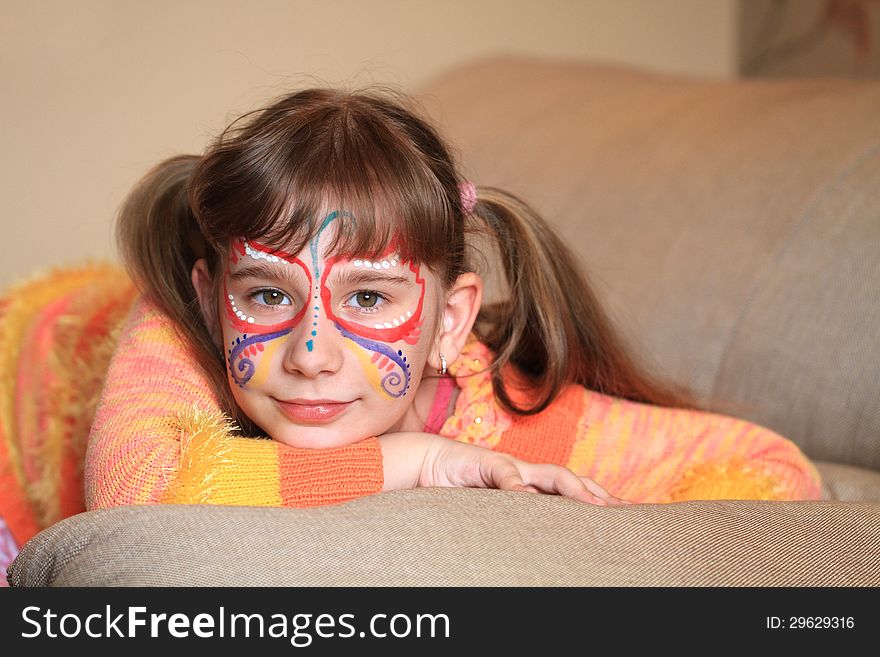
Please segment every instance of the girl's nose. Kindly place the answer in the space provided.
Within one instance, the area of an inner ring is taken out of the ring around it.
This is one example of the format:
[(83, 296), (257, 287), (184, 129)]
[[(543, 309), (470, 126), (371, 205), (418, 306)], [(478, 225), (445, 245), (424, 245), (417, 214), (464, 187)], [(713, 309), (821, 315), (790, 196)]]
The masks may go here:
[(338, 372), (342, 365), (343, 355), (342, 337), (330, 321), (313, 318), (312, 313), (306, 315), (299, 327), (291, 332), (286, 345), (283, 360), (283, 368), (288, 372), (312, 378), (324, 373)]

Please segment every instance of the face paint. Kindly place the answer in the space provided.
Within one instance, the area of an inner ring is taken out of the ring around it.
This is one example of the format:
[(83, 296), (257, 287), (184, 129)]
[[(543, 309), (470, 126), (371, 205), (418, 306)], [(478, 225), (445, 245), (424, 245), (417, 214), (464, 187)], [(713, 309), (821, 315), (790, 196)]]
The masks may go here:
[[(310, 353), (314, 350), (319, 316), (323, 305), (325, 315), (347, 341), (372, 354), (370, 359), (358, 357), (375, 389), (391, 399), (405, 395), (410, 387), (410, 365), (402, 350), (392, 346), (396, 341), (416, 345), (421, 331), (426, 282), (421, 275), (419, 266), (411, 262), (401, 262), (394, 244), (375, 261), (360, 259), (351, 261), (341, 256), (326, 258), (322, 272), (318, 251), (322, 233), (339, 217), (353, 218), (350, 213), (333, 211), (326, 216), (309, 246), (312, 260), (312, 272), (294, 255), (243, 239), (237, 240), (229, 260), (236, 262), (242, 257), (299, 267), (306, 276), (314, 305), (304, 305), (292, 319), (273, 324), (261, 324), (258, 319), (240, 310), (233, 295), (229, 294), (225, 281), (224, 286), (228, 318), (234, 328), (243, 334), (230, 343), (228, 363), (233, 380), (240, 386), (247, 384), (256, 372), (252, 358), (264, 350), (264, 344), (286, 336), (298, 325), (310, 306), (313, 322), (305, 344)], [(339, 316), (334, 312), (332, 294), (328, 286), (328, 279), (336, 266), (349, 263), (356, 269), (368, 269), (390, 274), (397, 270), (398, 277), (409, 276), (418, 289), (418, 297), (413, 307), (390, 317), (382, 317), (382, 322), (363, 323)]]
[[(388, 270), (398, 267), (399, 256), (393, 256), (388, 260), (384, 259), (373, 262), (366, 260), (357, 259), (353, 261), (353, 265), (358, 268), (374, 269), (379, 270)], [(407, 322), (413, 315), (412, 311), (407, 310), (405, 315), (402, 314), (388, 322), (373, 324), (374, 328), (379, 330), (397, 327)], [(418, 336), (418, 331), (415, 331), (414, 336)], [(419, 281), (417, 271), (416, 273), (417, 282)]]
[[(403, 371), (403, 377), (396, 371), (392, 371), (382, 377), (378, 387), (373, 383), (374, 388), (392, 398), (397, 398), (406, 394), (410, 387), (410, 366), (401, 350), (395, 351), (387, 345), (358, 336), (338, 327), (344, 337), (366, 350), (374, 352), (374, 356), (370, 360), (371, 364), (375, 366), (380, 371), (395, 364)], [(362, 361), (362, 365), (368, 371), (368, 366)]]
[[(425, 293), (425, 281), (420, 274), (420, 267), (412, 263), (402, 263), (408, 266), (408, 270), (412, 275), (416, 284), (420, 287), (418, 300), (414, 310), (407, 310), (404, 314), (391, 318), (387, 318), (383, 323), (374, 323), (370, 326), (349, 321), (334, 314), (331, 309), (331, 294), (326, 285), (326, 281), (334, 266), (342, 259), (337, 257), (328, 259), (327, 266), (321, 279), (321, 293), (328, 317), (342, 329), (362, 337), (387, 343), (401, 341), (416, 345), (422, 324), (421, 318)], [(393, 256), (391, 260), (398, 261)], [(362, 263), (370, 261), (359, 261)]]
[[(230, 373), (236, 384), (243, 387), (255, 375), (255, 366), (251, 358), (264, 350), (264, 344), (287, 335), (299, 324), (305, 313), (306, 305), (291, 319), (273, 324), (262, 324), (254, 317), (239, 309), (234, 296), (228, 292), (228, 278), (231, 274), (227, 268), (227, 277), (224, 281), (224, 294), (226, 305), (227, 317), (231, 324), (242, 336), (230, 342), (227, 361)], [(237, 263), (240, 255), (256, 261), (263, 260), (273, 263), (283, 262), (290, 266), (296, 266), (303, 271), (311, 288), (312, 280), (309, 270), (299, 258), (283, 251), (271, 249), (255, 242), (239, 239), (234, 243), (230, 258), (233, 263)]]
[[(319, 256), (318, 251), (320, 239), (322, 234), (334, 220), (340, 217), (346, 217), (354, 221), (353, 215), (346, 211), (334, 211), (326, 215), (320, 227), (310, 243), (310, 249), (314, 273), (314, 290), (312, 296), (316, 305), (313, 306), (314, 313), (313, 319), (318, 320), (320, 309), (319, 303), (320, 295), (320, 288), (318, 282), (320, 279)], [(314, 340), (310, 339), (305, 343), (309, 351), (313, 351), (314, 345)], [(317, 337), (317, 331), (313, 329), (310, 333), (313, 338)], [(317, 321), (315, 321), (312, 326), (317, 327)]]
[[(347, 212), (331, 212), (324, 219), (310, 245), (315, 285), (313, 298), (317, 303), (313, 308), (313, 318), (317, 321), (322, 303), (325, 314), (345, 338), (377, 356), (370, 360), (374, 364), (379, 356), (383, 356), (383, 367), (387, 364), (393, 369), (392, 363), (396, 363), (402, 372), (389, 372), (383, 375), (379, 386), (373, 386), (391, 398), (401, 397), (410, 387), (410, 367), (401, 350), (394, 350), (385, 343), (403, 340), (411, 345), (417, 342), (421, 324), (421, 312), (424, 296), (424, 280), (420, 278), (418, 268), (411, 267), (417, 283), (421, 286), (419, 300), (415, 312), (409, 311), (382, 324), (375, 324), (372, 328), (347, 321), (336, 315), (332, 309), (331, 293), (327, 286), (327, 279), (333, 268), (343, 258), (335, 257), (326, 260), (323, 275), (319, 264), (319, 245), (322, 234), (336, 218), (345, 217), (354, 220), (354, 216)], [(388, 270), (397, 266), (399, 258), (392, 256), (389, 260), (384, 257), (397, 252), (393, 246), (374, 265), (371, 261), (358, 259), (354, 261), (355, 267), (367, 267), (379, 270)], [(313, 351), (317, 330), (311, 330), (312, 339), (307, 340), (306, 345), (309, 351)], [(376, 377), (367, 375), (374, 382)]]
[[(410, 387), (410, 366), (402, 350), (393, 348), (390, 343), (402, 341), (413, 345), (417, 343), (422, 323), (421, 317), (425, 293), (425, 281), (420, 274), (420, 268), (413, 263), (403, 263), (419, 288), (418, 297), (415, 308), (393, 317), (385, 317), (383, 322), (370, 325), (346, 320), (334, 313), (330, 290), (327, 285), (327, 280), (336, 265), (341, 264), (342, 258), (336, 257), (327, 260), (324, 272), (320, 279), (321, 295), (327, 315), (344, 337), (364, 349), (374, 353), (369, 364), (382, 372), (379, 386), (373, 385), (390, 398), (397, 398), (406, 394)], [(400, 260), (396, 253), (396, 247), (392, 247), (376, 261), (357, 259), (351, 264), (357, 269), (366, 268), (390, 273), (397, 268)], [(362, 364), (369, 373), (370, 367), (361, 359)], [(395, 371), (395, 364), (400, 371)], [(375, 377), (369, 376), (372, 382)]]
[[(262, 386), (266, 381), (271, 370), (269, 364), (275, 356), (275, 352), (286, 343), (287, 338), (282, 338), (263, 343), (258, 343), (256, 346), (261, 353), (256, 354), (260, 357), (255, 361), (255, 371), (253, 375), (247, 382), (247, 387)], [(264, 347), (261, 351), (260, 347)]]

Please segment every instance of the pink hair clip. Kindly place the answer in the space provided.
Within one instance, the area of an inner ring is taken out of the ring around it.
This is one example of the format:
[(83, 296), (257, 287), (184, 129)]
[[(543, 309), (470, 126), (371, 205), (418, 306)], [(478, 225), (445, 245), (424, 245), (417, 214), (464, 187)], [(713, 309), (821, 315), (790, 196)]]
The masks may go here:
[(461, 202), (463, 209), (466, 214), (472, 214), (477, 201), (477, 194), (476, 189), (473, 183), (469, 181), (465, 181), (459, 185), (459, 189), (461, 198)]

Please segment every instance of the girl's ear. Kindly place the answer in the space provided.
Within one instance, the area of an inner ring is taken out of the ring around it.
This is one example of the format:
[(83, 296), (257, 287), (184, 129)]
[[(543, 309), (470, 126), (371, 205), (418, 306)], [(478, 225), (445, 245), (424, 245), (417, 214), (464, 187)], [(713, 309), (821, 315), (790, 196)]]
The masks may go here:
[(197, 296), (202, 317), (214, 343), (219, 346), (223, 343), (216, 312), (217, 306), (216, 301), (213, 297), (214, 291), (213, 281), (208, 268), (206, 260), (203, 258), (196, 261), (191, 272), (191, 280)]
[(474, 272), (467, 272), (460, 275), (448, 293), (441, 312), (439, 332), (437, 339), (436, 347), (428, 357), (428, 364), (438, 371), (441, 367), (440, 354), (442, 352), (448, 364), (454, 362), (461, 352), (476, 319), (482, 302), (483, 284), (482, 278)]

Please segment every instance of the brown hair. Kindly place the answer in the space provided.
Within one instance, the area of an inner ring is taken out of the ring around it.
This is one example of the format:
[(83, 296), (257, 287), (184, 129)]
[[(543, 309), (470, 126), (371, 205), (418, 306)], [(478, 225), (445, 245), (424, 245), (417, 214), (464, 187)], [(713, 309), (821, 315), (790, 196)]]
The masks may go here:
[[(174, 321), (191, 344), (229, 413), (249, 428), (229, 393), (224, 357), (201, 318), (190, 272), (196, 259), (204, 257), (216, 282), (232, 239), (243, 236), (273, 244), (290, 244), (289, 251), (299, 252), (318, 231), (318, 214), (329, 197), (354, 217), (346, 231), (338, 230), (329, 252), (377, 256), (396, 238), (402, 256), (430, 267), (447, 288), (465, 271), (472, 271), (470, 242), (479, 235), (495, 240), (511, 293), (506, 301), (483, 306), (474, 330), (498, 355), (492, 366), (495, 392), (499, 402), (514, 413), (533, 414), (547, 407), (566, 383), (575, 382), (602, 393), (657, 405), (699, 408), (686, 391), (651, 378), (624, 347), (573, 256), (544, 220), (521, 200), (497, 188), (479, 188), (473, 215), (467, 216), (458, 189), (463, 180), (447, 147), (429, 123), (420, 118), (410, 99), (392, 90), (351, 91), (312, 89), (292, 93), (231, 123), (201, 156), (177, 156), (160, 163), (143, 178), (122, 205), (116, 232), (123, 259), (143, 293)], [(508, 362), (519, 369), (534, 387), (534, 403), (526, 408), (515, 407), (500, 373)]]

